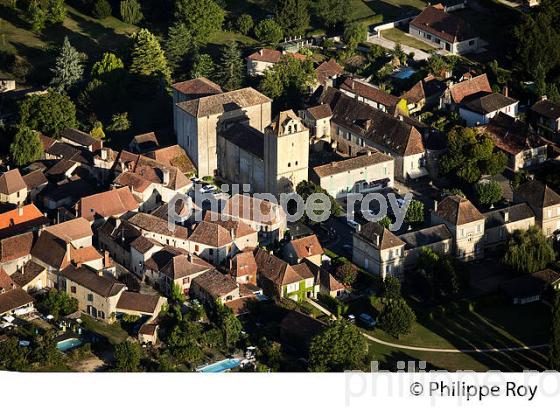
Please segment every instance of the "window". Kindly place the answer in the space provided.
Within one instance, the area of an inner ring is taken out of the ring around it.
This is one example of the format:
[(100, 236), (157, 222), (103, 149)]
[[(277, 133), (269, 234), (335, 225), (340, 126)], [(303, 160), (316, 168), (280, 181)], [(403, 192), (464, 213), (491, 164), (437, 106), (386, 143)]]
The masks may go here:
[(461, 229), (460, 233), (461, 231), (461, 237), (464, 237), (465, 236), (464, 229)]
[(287, 164), (288, 168), (291, 167), (291, 163), (290, 162)]
[(552, 217), (552, 211), (553, 210), (549, 209), (547, 211), (547, 217), (550, 218)]
[(475, 40), (470, 40), (468, 44), (470, 46), (474, 46), (475, 42)]
[(71, 293), (74, 293), (75, 295), (76, 291), (76, 287), (75, 286), (71, 286)]
[(93, 294), (89, 293), (87, 297), (87, 300), (90, 302), (94, 301), (93, 300)]
[(298, 161), (295, 161), (295, 165), (297, 166), (298, 165)]
[(481, 232), (481, 225), (477, 225), (476, 228), (476, 232), (479, 233)]
[(198, 252), (199, 250), (199, 245), (195, 245), (195, 252)]
[(290, 293), (295, 292), (299, 290), (299, 282), (295, 283), (289, 284), (287, 286), (287, 293)]

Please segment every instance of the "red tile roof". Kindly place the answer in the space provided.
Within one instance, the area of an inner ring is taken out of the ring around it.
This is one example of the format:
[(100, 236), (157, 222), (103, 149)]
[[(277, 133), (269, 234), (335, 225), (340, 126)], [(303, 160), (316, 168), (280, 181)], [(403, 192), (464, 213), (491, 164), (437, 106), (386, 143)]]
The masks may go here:
[(8, 195), (15, 193), (19, 191), (28, 188), (20, 173), (19, 169), (15, 168), (17, 169), (10, 170), (6, 172), (0, 176), (0, 193)]
[(281, 61), (282, 56), (287, 55), (301, 61), (305, 60), (307, 58), (303, 55), (298, 53), (288, 53), (276, 50), (268, 49), (264, 48), (259, 50), (247, 57), (248, 60), (252, 60), (277, 64)]
[(90, 221), (94, 220), (96, 215), (98, 215), (105, 218), (111, 216), (118, 216), (129, 211), (137, 210), (139, 206), (128, 187), (120, 188), (96, 194), (82, 198), (78, 204), (78, 211), (79, 215)]
[(454, 103), (458, 104), (462, 102), (464, 98), (480, 93), (491, 93), (492, 91), (488, 78), (486, 74), (483, 74), (476, 77), (470, 77), (467, 79), (458, 83), (454, 84), (449, 87), (453, 101)]
[(410, 25), (419, 29), (437, 36), (451, 43), (463, 41), (476, 37), (468, 23), (455, 15), (446, 12), (441, 4), (427, 7), (416, 17), (410, 22)]

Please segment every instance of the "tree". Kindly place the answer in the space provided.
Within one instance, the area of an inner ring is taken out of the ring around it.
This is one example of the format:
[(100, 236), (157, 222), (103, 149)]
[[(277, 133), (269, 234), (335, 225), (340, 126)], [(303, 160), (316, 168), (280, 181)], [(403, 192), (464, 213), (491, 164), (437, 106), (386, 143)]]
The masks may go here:
[(455, 127), (448, 135), (448, 153), (442, 158), (441, 167), (443, 173), (456, 176), (463, 183), (470, 184), (478, 182), (483, 174), (495, 175), (503, 171), (507, 162), (507, 158), (503, 152), (494, 150), (495, 147), (493, 141), (488, 136), (477, 133), (473, 128)]
[(98, 139), (103, 140), (105, 139), (105, 134), (103, 130), (103, 126), (101, 122), (96, 120), (89, 134)]
[(254, 26), (254, 22), (252, 16), (248, 14), (242, 14), (237, 18), (236, 23), (236, 25), (238, 32), (246, 36), (249, 32)]
[(114, 358), (115, 356), (115, 370), (121, 372), (136, 372), (140, 370), (140, 364), (142, 353), (140, 346), (138, 343), (127, 340), (115, 346)]
[(61, 24), (64, 20), (66, 16), (66, 8), (64, 4), (64, 0), (47, 0), (47, 6), (46, 17), (49, 23), (54, 24)]
[(93, 0), (92, 9), (92, 14), (95, 18), (100, 19), (104, 19), (112, 15), (112, 9), (111, 5), (108, 0)]
[(480, 181), (476, 184), (475, 189), (479, 203), (486, 205), (490, 205), (494, 204), (502, 199), (502, 189), (500, 185), (497, 181), (489, 180)]
[(57, 350), (55, 339), (56, 334), (51, 330), (47, 330), (43, 335), (38, 334), (34, 337), (32, 345), (33, 347), (31, 354), (31, 359), (34, 363), (38, 363), (44, 366), (53, 366), (59, 364), (62, 359), (62, 354), (58, 348)]
[(70, 43), (67, 36), (64, 39), (60, 52), (55, 61), (55, 67), (50, 71), (53, 73), (53, 77), (50, 84), (59, 92), (63, 92), (68, 90), (81, 80), (83, 73), (83, 57)]
[(408, 223), (419, 223), (424, 221), (424, 204), (417, 200), (412, 199), (406, 211), (405, 220)]
[(386, 303), (379, 317), (379, 327), (392, 336), (398, 339), (402, 335), (406, 335), (410, 333), (413, 324), (416, 320), (416, 317), (413, 311), (408, 305), (404, 299), (399, 298), (390, 300)]
[(343, 33), (343, 39), (347, 46), (351, 50), (355, 50), (359, 43), (366, 41), (367, 37), (367, 29), (365, 25), (360, 23), (353, 23), (346, 26)]
[(368, 353), (368, 345), (364, 337), (356, 326), (344, 320), (335, 321), (335, 322), (313, 338), (309, 350), (309, 367), (311, 371), (318, 372), (340, 372), (348, 370), (359, 370), (364, 368)]
[(125, 131), (129, 130), (131, 126), (131, 122), (128, 118), (128, 112), (118, 113), (112, 116), (111, 122), (107, 128), (108, 131), (117, 132)]
[(44, 152), (42, 143), (37, 132), (22, 125), (19, 129), (15, 136), (13, 141), (10, 146), (10, 155), (13, 162), (19, 167), (23, 166), (40, 159)]
[(27, 19), (30, 25), (33, 32), (38, 33), (44, 29), (46, 24), (47, 18), (47, 14), (40, 4), (39, 0), (31, 0), (28, 5), (26, 13)]
[(358, 271), (355, 265), (348, 261), (340, 265), (336, 268), (335, 275), (338, 280), (343, 284), (347, 286), (351, 286), (355, 282), (357, 278)]
[(350, 2), (347, 0), (317, 0), (315, 9), (317, 14), (327, 28), (333, 28), (339, 24), (343, 24), (348, 20), (350, 13)]
[(184, 23), (187, 28), (191, 33), (195, 42), (199, 44), (205, 44), (214, 33), (221, 30), (225, 16), (225, 12), (214, 0), (176, 0), (175, 7), (175, 17), (178, 22)]
[(29, 366), (28, 359), (29, 349), (25, 347), (20, 346), (18, 338), (12, 336), (0, 343), (0, 369), (11, 371), (23, 371)]
[(51, 91), (45, 94), (38, 94), (27, 96), (21, 103), (19, 107), (19, 124), (30, 128), (52, 137), (57, 138), (64, 129), (68, 127), (75, 127), (77, 123), (76, 120), (76, 109), (73, 103), (68, 96), (55, 92)]
[(216, 303), (216, 324), (222, 333), (224, 344), (227, 349), (231, 349), (240, 340), (241, 336), (242, 327), (241, 323), (230, 308), (219, 303)]
[(467, 283), (459, 262), (452, 255), (442, 255), (436, 252), (432, 249), (427, 247), (421, 249), (417, 264), (417, 268), (415, 274), (415, 279), (417, 286), (428, 299), (438, 299), (450, 295), (456, 295)]
[[(306, 203), (311, 194), (321, 194), (325, 195), (329, 198), (330, 202), (330, 209), (328, 212), (329, 217), (332, 216), (340, 216), (342, 213), (342, 208), (335, 198), (329, 195), (327, 191), (318, 185), (310, 181), (301, 181), (296, 187), (295, 191), (301, 198)], [(307, 222), (312, 224), (317, 222), (310, 219), (306, 212), (302, 218)], [(317, 215), (321, 217), (321, 211), (317, 211)]]
[(308, 87), (316, 81), (316, 75), (311, 60), (300, 61), (287, 54), (281, 60), (270, 69), (266, 70), (260, 84), (261, 91), (276, 102), (282, 108), (300, 108), (303, 104), (303, 100), (308, 91)]
[[(552, 313), (552, 322), (551, 337), (549, 355), (549, 364), (550, 370), (560, 371), (560, 293), (555, 292), (554, 297)], [(2, 356), (0, 353), (0, 357)]]
[(427, 68), (429, 72), (438, 78), (446, 78), (446, 73), (450, 68), (449, 64), (444, 57), (440, 55), (432, 52), (426, 63)]
[(395, 277), (391, 275), (387, 275), (382, 283), (381, 292), (381, 296), (386, 299), (397, 299), (401, 297), (401, 285), (400, 280)]
[(57, 291), (56, 289), (52, 289), (45, 295), (43, 295), (38, 304), (38, 309), (43, 313), (52, 315), (57, 320), (61, 317), (76, 312), (78, 309), (78, 303), (77, 299), (71, 297), (63, 291)]
[(279, 43), (282, 39), (284, 34), (281, 26), (277, 22), (272, 19), (263, 19), (256, 25), (254, 30), (255, 36), (260, 43), (267, 45), (275, 45)]
[(124, 64), (122, 60), (114, 54), (109, 52), (105, 52), (99, 61), (95, 62), (92, 68), (91, 73), (92, 78), (98, 78), (106, 81), (110, 78), (114, 77), (116, 73), (119, 73), (121, 77), (124, 69)]
[(120, 4), (120, 14), (123, 21), (130, 24), (136, 24), (143, 20), (144, 17), (142, 11), (141, 6), (137, 0), (122, 0)]
[(221, 51), (222, 51), (221, 59), (216, 71), (217, 78), (220, 78), (220, 83), (225, 90), (230, 91), (238, 89), (242, 85), (245, 66), (240, 50), (236, 42), (231, 43), (223, 46)]
[(532, 273), (543, 269), (555, 260), (555, 253), (550, 240), (547, 238), (537, 226), (532, 226), (527, 230), (515, 230), (508, 238), (506, 244), (506, 252), (502, 262), (516, 272), (521, 273)]
[(187, 57), (191, 54), (192, 48), (192, 36), (184, 23), (176, 23), (169, 28), (167, 39), (165, 43), (165, 53), (169, 65), (174, 73), (175, 77), (180, 72), (186, 70), (187, 64)]
[(287, 36), (302, 36), (309, 25), (310, 18), (308, 8), (308, 0), (278, 0), (276, 5), (275, 20), (283, 29)]
[(163, 79), (168, 84), (170, 80), (170, 71), (164, 54), (159, 42), (155, 36), (146, 29), (142, 29), (132, 35), (131, 61), (130, 72), (137, 75)]
[(191, 78), (200, 78), (198, 77), (212, 78), (214, 74), (215, 70), (214, 62), (211, 57), (207, 54), (198, 54), (193, 65), (190, 75)]

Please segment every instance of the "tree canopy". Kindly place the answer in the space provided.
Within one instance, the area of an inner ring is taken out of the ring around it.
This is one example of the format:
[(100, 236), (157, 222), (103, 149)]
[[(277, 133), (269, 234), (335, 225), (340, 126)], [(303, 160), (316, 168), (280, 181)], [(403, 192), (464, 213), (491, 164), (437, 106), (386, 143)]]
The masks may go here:
[(275, 20), (271, 19), (263, 19), (255, 26), (254, 31), (255, 36), (260, 43), (267, 45), (276, 45), (282, 40), (284, 33), (282, 28)]
[(400, 336), (409, 334), (416, 319), (416, 317), (413, 311), (408, 305), (405, 300), (401, 298), (388, 300), (385, 304), (381, 313), (378, 319), (379, 321), (379, 327), (392, 336), (398, 339)]
[(163, 51), (158, 40), (151, 32), (146, 29), (142, 29), (132, 35), (131, 59), (130, 72), (134, 74), (148, 77), (161, 78), (167, 83), (170, 81), (170, 71)]
[(532, 226), (527, 230), (515, 230), (506, 243), (506, 252), (502, 261), (515, 272), (522, 273), (532, 273), (546, 268), (549, 264), (555, 260), (555, 253), (550, 240), (547, 238), (537, 226)]
[(348, 20), (350, 12), (350, 2), (347, 0), (317, 0), (316, 2), (315, 11), (318, 16), (326, 28), (333, 28), (338, 25), (344, 23)]
[(276, 22), (283, 28), (285, 34), (289, 36), (302, 36), (309, 25), (310, 18), (308, 9), (309, 7), (308, 0), (278, 0), (276, 5), (275, 18)]
[(21, 126), (15, 136), (13, 141), (10, 146), (10, 155), (12, 160), (18, 167), (26, 165), (41, 158), (44, 152), (44, 148), (37, 132), (27, 127)]
[(175, 17), (178, 22), (184, 23), (187, 28), (190, 32), (195, 42), (199, 44), (205, 44), (213, 34), (221, 29), (225, 16), (225, 12), (219, 4), (212, 0), (176, 0), (175, 7)]
[(495, 147), (492, 139), (485, 135), (477, 133), (473, 128), (455, 127), (448, 135), (448, 152), (443, 157), (441, 161), (441, 168), (443, 173), (456, 176), (462, 183), (471, 184), (479, 181), (482, 175), (495, 175), (503, 171), (507, 162), (507, 158), (503, 152), (499, 151), (495, 151)]
[(497, 181), (490, 180), (488, 181), (480, 181), (476, 184), (475, 189), (479, 203), (486, 205), (492, 205), (496, 203), (502, 199), (502, 189), (500, 185)]
[(550, 370), (560, 371), (560, 294), (557, 290), (553, 296), (552, 322), (551, 337), (549, 355), (549, 364)]
[(140, 364), (142, 356), (141, 346), (137, 343), (132, 341), (127, 340), (117, 345), (116, 345), (114, 354), (115, 360), (115, 370), (122, 372), (136, 372), (140, 370)]
[(236, 42), (232, 42), (223, 46), (221, 52), (221, 57), (216, 72), (216, 78), (218, 78), (222, 87), (227, 91), (231, 91), (240, 88), (242, 84), (245, 71), (245, 64), (240, 50)]
[(333, 323), (323, 331), (312, 339), (309, 354), (309, 367), (311, 371), (320, 372), (339, 372), (347, 370), (359, 370), (364, 368), (368, 353), (368, 345), (366, 340), (356, 326), (344, 320), (340, 320)]
[(190, 62), (189, 56), (192, 56), (192, 51), (193, 47), (191, 34), (184, 23), (178, 22), (169, 28), (168, 35), (165, 44), (165, 53), (168, 63), (174, 74), (175, 79), (187, 70), (188, 65)]
[(50, 70), (53, 74), (53, 77), (51, 81), (51, 86), (53, 86), (56, 91), (61, 92), (66, 91), (78, 83), (83, 78), (83, 57), (70, 43), (67, 36), (64, 39), (60, 52), (56, 59), (54, 68)]
[(19, 110), (19, 124), (40, 132), (51, 137), (57, 138), (64, 129), (68, 127), (74, 127), (77, 125), (76, 116), (76, 109), (74, 104), (68, 96), (52, 91), (45, 94), (36, 94), (28, 96), (20, 103)]

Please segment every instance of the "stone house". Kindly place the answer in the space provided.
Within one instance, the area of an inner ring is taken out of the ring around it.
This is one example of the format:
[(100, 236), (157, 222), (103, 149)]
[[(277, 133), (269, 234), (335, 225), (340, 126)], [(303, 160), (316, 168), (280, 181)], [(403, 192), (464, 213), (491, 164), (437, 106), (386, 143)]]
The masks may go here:
[(534, 213), (536, 222), (546, 236), (550, 238), (556, 231), (560, 229), (560, 195), (554, 191), (549, 187), (541, 182), (536, 180), (532, 180), (525, 183), (518, 187), (514, 192), (513, 198), (516, 203), (526, 202), (531, 208)]

